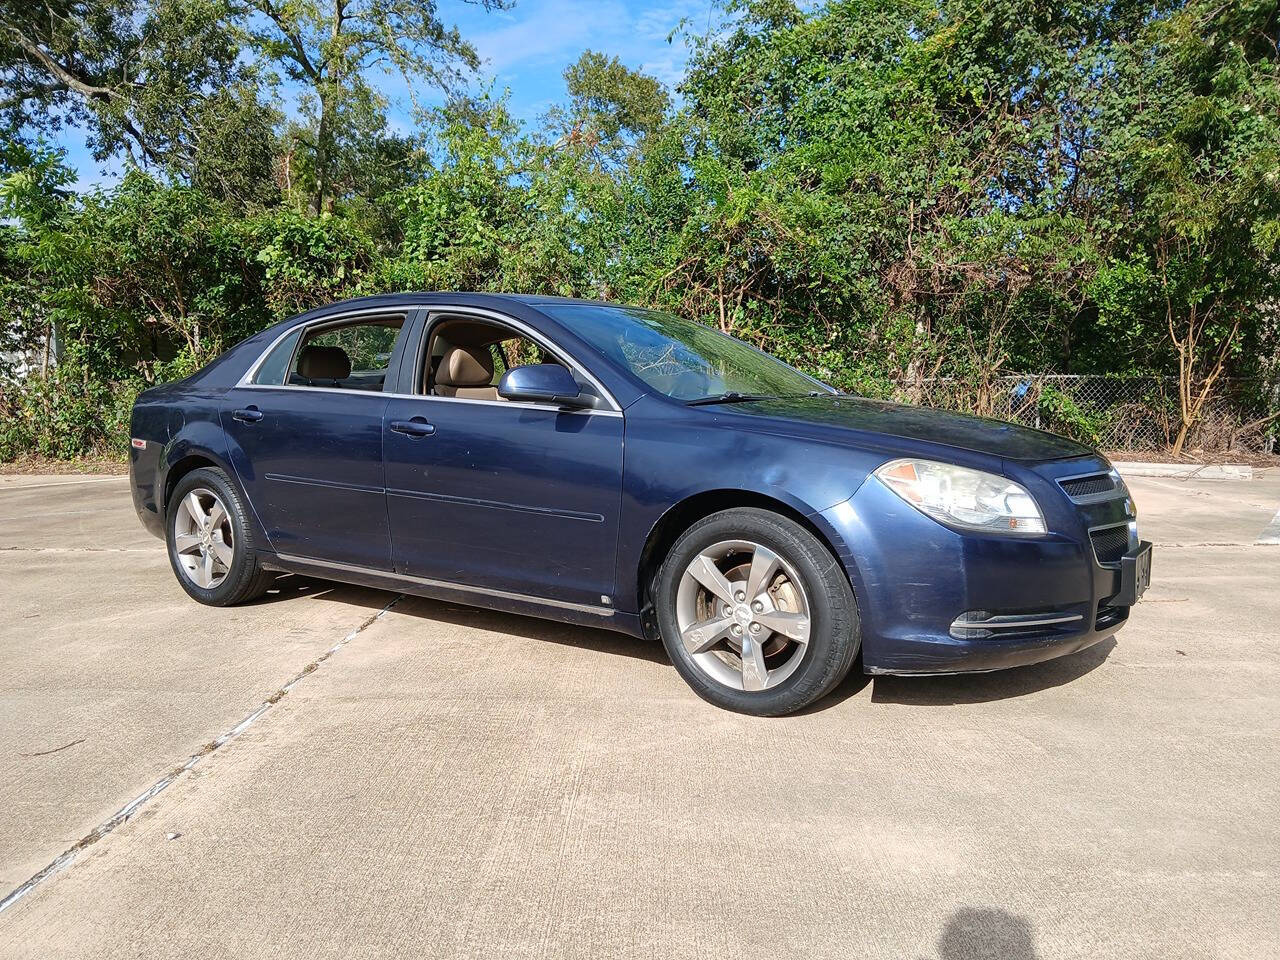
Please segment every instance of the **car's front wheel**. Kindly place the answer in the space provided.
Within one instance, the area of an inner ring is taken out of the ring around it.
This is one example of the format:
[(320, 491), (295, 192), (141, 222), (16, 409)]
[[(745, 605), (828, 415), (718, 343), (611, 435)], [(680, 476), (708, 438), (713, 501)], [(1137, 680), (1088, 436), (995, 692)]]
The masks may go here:
[(243, 498), (224, 472), (212, 467), (197, 469), (182, 477), (169, 497), (167, 515), (167, 539), (170, 561), (178, 580), (186, 592), (201, 603), (217, 606), (228, 606), (254, 598), (266, 591), (274, 576), (261, 569)]
[(840, 563), (811, 531), (786, 517), (762, 509), (740, 508), (716, 513), (693, 524), (672, 547), (655, 580), (655, 607), (664, 646), (681, 675), (701, 697), (719, 706), (748, 714), (775, 716), (799, 710), (831, 691), (845, 676), (854, 661), (861, 639), (855, 598)]

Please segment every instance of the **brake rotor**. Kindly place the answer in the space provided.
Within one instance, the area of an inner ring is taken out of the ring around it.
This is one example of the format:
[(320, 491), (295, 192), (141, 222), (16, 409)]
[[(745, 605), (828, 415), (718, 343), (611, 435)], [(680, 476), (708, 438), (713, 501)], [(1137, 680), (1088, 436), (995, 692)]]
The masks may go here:
[[(800, 610), (800, 603), (794, 586), (784, 573), (780, 571), (775, 574), (766, 591), (770, 596), (776, 609), (785, 612)], [(698, 614), (700, 619), (711, 618), (719, 612), (717, 599), (704, 589), (699, 599)], [(722, 573), (732, 585), (747, 584), (750, 567), (750, 561), (733, 566)], [(775, 632), (763, 646), (762, 650), (766, 659), (786, 649), (791, 642), (788, 638)], [(741, 641), (731, 635), (725, 638), (725, 644), (741, 658)]]

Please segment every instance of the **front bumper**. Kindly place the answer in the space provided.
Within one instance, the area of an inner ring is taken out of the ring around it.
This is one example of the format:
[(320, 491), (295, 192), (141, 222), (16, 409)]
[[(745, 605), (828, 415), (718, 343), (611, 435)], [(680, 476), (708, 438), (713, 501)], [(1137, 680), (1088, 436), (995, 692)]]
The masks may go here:
[[(1117, 602), (1123, 586), (1120, 566), (1098, 563), (1087, 530), (1098, 519), (1095, 508), (1083, 512), (1064, 497), (1046, 517), (1054, 534), (1024, 538), (955, 531), (918, 512), (873, 478), (866, 481), (854, 496), (821, 514), (847, 547), (842, 559), (856, 588), (862, 625), (863, 668), (870, 674), (940, 674), (989, 671), (1039, 662), (1080, 651), (1114, 634), (1128, 618), (1129, 608)], [(1126, 510), (1119, 502), (1103, 509)]]
[(1127, 611), (1124, 616), (1103, 629), (1086, 630), (1072, 635), (1057, 635), (1035, 638), (1016, 638), (1002, 637), (983, 640), (959, 640), (948, 637), (915, 638), (908, 642), (896, 645), (893, 654), (875, 662), (864, 659), (864, 669), (868, 674), (921, 675), (940, 675), (962, 673), (979, 673), (1038, 663), (1081, 651), (1113, 635), (1127, 619)]

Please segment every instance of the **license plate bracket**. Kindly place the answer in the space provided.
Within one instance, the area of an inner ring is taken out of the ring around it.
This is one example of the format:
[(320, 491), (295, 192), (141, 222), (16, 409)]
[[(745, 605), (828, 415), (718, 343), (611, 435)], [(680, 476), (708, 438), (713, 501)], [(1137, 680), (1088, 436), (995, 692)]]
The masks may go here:
[(1121, 558), (1121, 588), (1111, 602), (1115, 606), (1134, 606), (1150, 585), (1152, 560), (1152, 544), (1148, 541), (1142, 541), (1136, 548)]

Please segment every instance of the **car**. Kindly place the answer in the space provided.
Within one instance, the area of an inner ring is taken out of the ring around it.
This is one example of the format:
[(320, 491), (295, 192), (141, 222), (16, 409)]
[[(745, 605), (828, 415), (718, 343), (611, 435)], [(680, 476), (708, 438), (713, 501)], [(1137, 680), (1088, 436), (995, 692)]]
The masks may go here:
[(847, 395), (716, 329), (659, 311), (594, 301), (493, 294), (428, 293), (375, 296), (321, 307), (252, 335), (190, 377), (142, 392), (133, 410), (130, 468), (134, 504), (146, 528), (163, 539), (182, 589), (201, 604), (230, 605), (260, 596), (281, 572), (319, 577), (611, 630), (662, 643), (681, 677), (705, 700), (730, 710), (773, 717), (805, 708), (834, 690), (856, 662), (869, 674), (945, 674), (1026, 665), (1084, 649), (1118, 630), (1150, 580), (1151, 545), (1138, 539), (1136, 512), (1125, 483), (1104, 457), (1074, 441), (1014, 424)]

